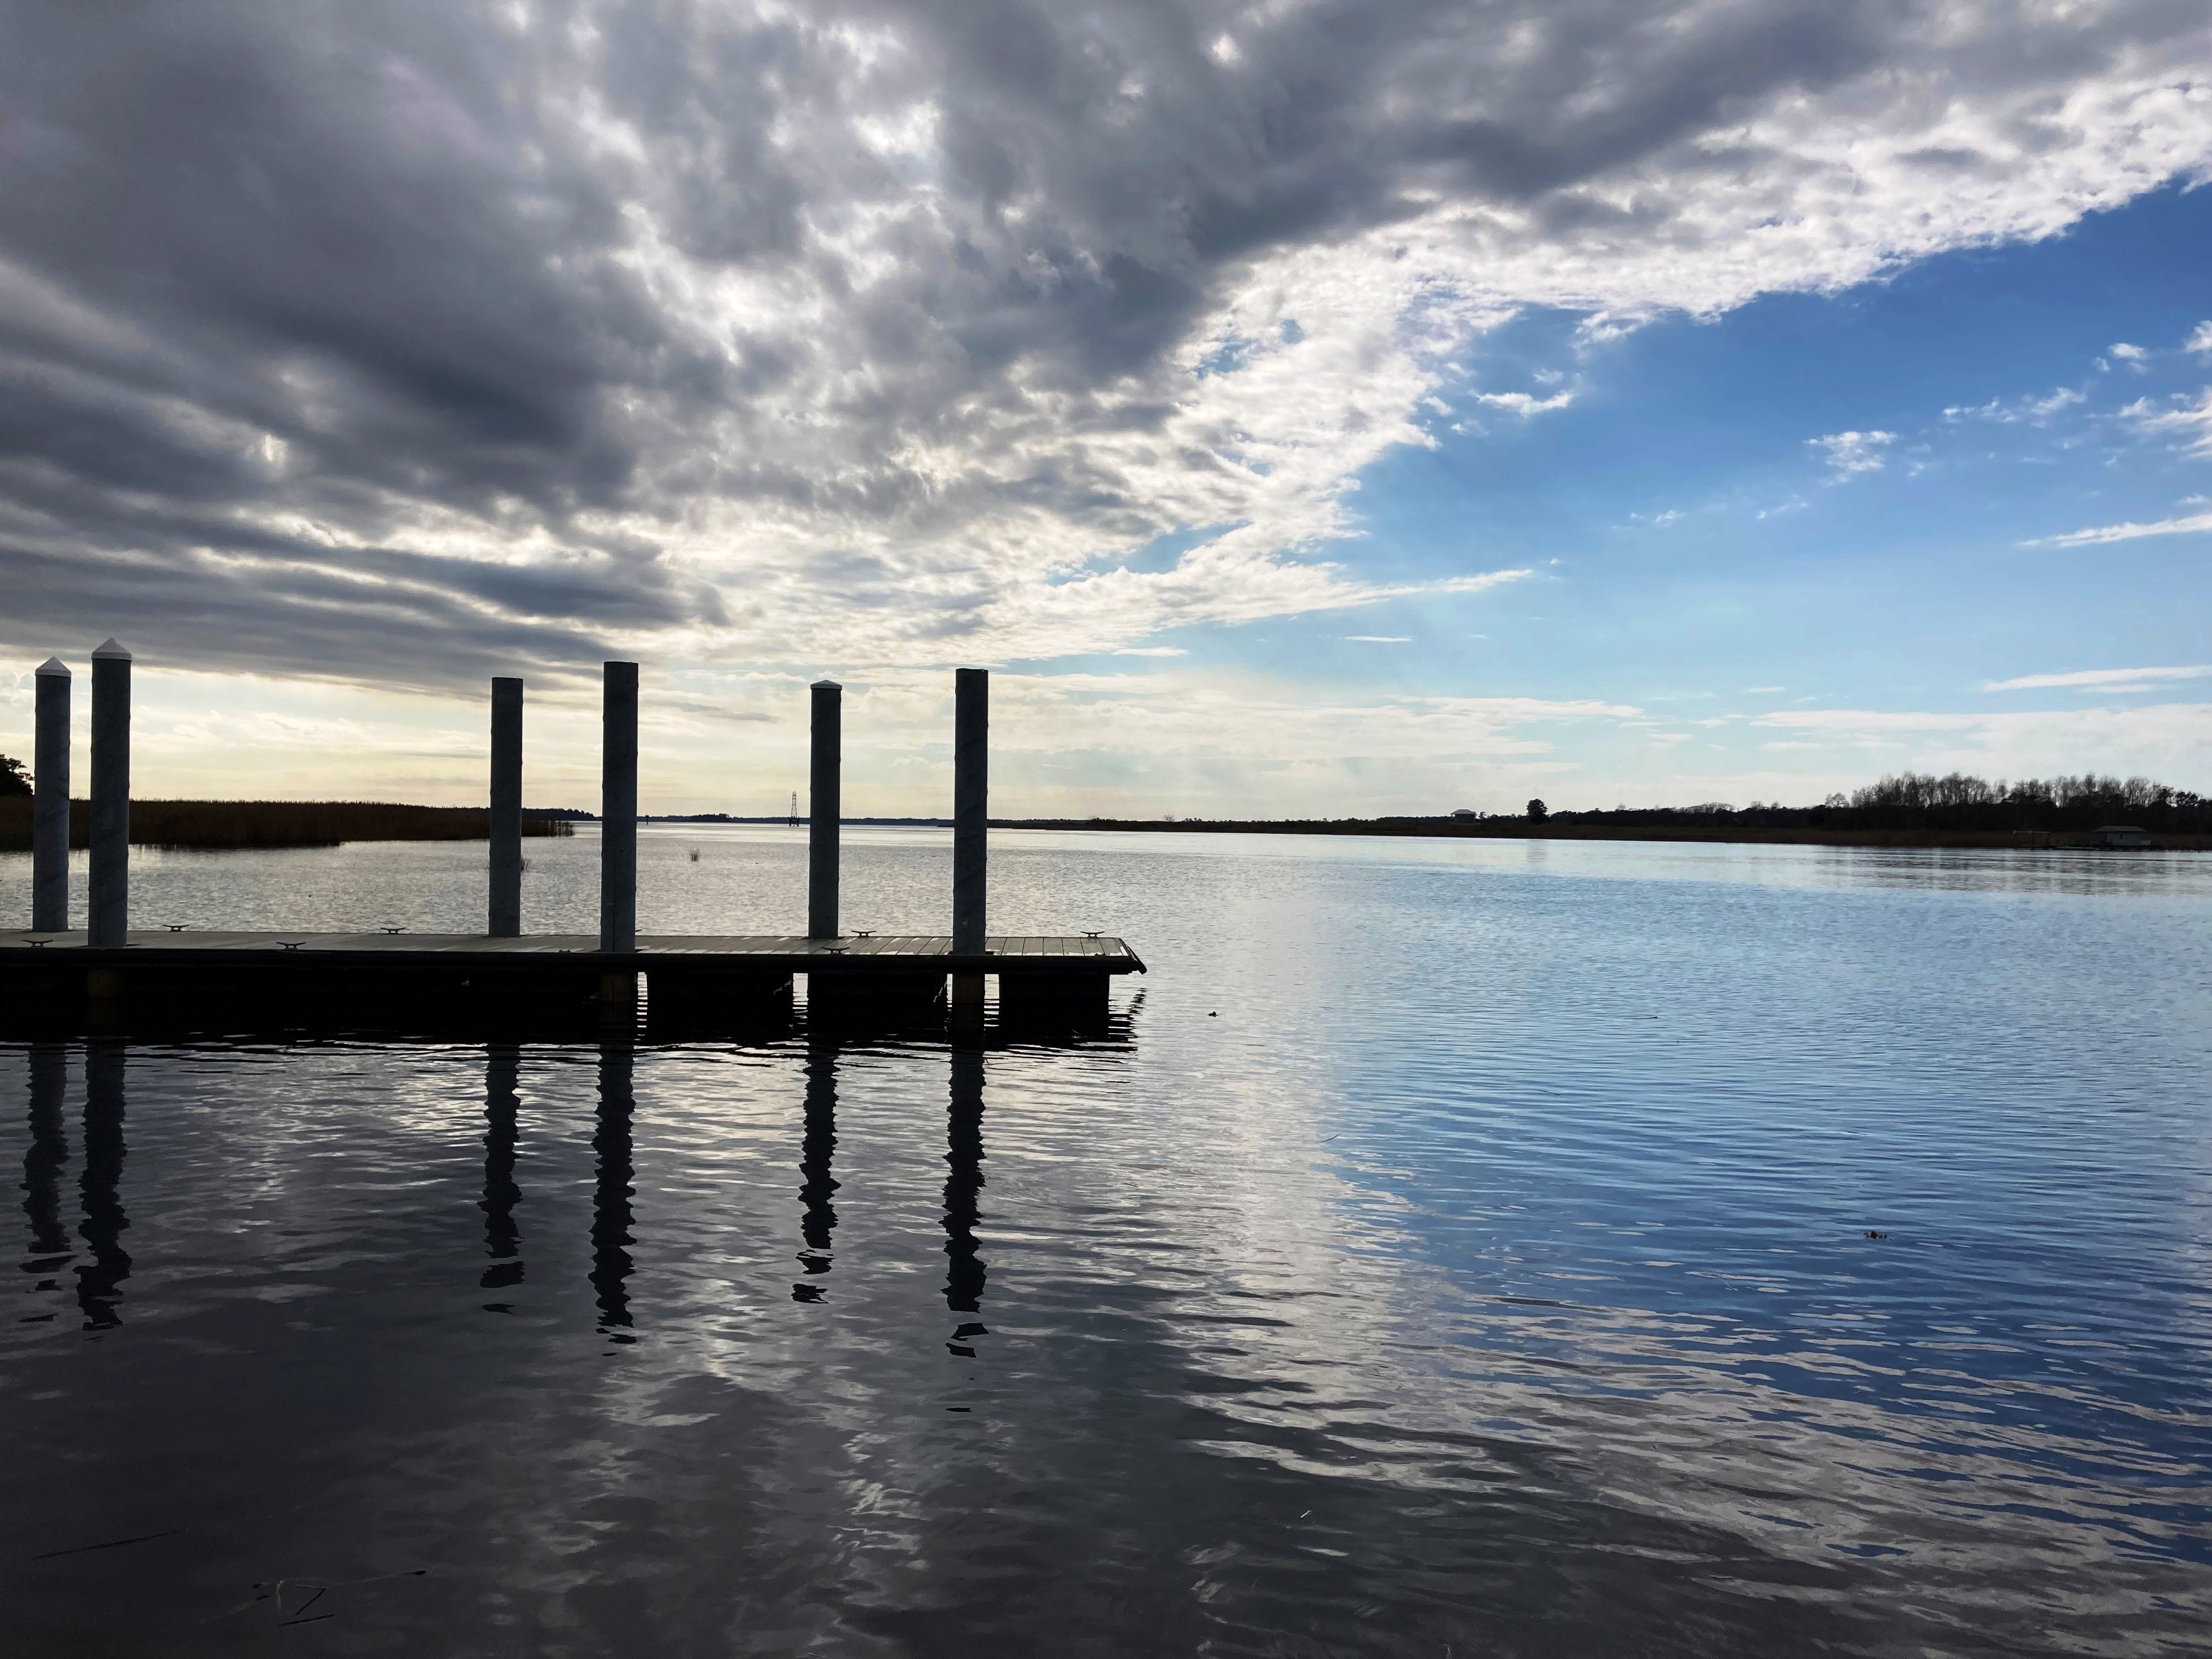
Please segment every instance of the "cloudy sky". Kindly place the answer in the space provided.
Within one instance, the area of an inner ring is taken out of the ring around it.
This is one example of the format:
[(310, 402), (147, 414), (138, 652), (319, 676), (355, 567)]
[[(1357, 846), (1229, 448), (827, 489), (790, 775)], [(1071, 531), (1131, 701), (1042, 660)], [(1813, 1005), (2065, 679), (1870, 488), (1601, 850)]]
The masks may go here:
[(481, 792), (483, 681), (508, 672), (531, 683), (532, 802), (591, 805), (598, 661), (645, 664), (647, 809), (771, 811), (803, 782), (805, 684), (827, 672), (848, 684), (848, 811), (936, 811), (949, 794), (950, 668), (993, 667), (1000, 811), (1284, 813), (1812, 798), (1900, 767), (2143, 772), (2212, 790), (2212, 41), (2200, 0), (725, 0), (720, 3), (0, 1), (0, 750), (27, 754), (31, 668), (118, 633), (139, 657), (138, 793), (471, 799)]

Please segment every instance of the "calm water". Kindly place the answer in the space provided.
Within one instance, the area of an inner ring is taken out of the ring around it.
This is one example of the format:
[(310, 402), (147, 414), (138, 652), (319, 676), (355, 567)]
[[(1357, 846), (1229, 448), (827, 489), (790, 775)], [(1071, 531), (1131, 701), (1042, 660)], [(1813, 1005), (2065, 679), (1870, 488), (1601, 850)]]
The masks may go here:
[[(1120, 988), (1109, 1035), (1063, 1046), (933, 1040), (499, 1046), (316, 1038), (0, 1047), (20, 1191), (13, 1316), (0, 1326), (0, 1574), (11, 1654), (2129, 1654), (2205, 1651), (2212, 1621), (2211, 860), (2201, 857), (1004, 835), (995, 847), (994, 928), (1126, 933), (1153, 971)], [(395, 845), (291, 854), (147, 855), (133, 889), (141, 924), (476, 927), (482, 848)], [(782, 928), (804, 912), (795, 834), (658, 829), (643, 836), (646, 930)], [(857, 832), (848, 855), (850, 924), (939, 931), (951, 860), (934, 833)], [(593, 841), (532, 844), (531, 926), (589, 927)], [(25, 860), (0, 859), (0, 904), (27, 910)]]

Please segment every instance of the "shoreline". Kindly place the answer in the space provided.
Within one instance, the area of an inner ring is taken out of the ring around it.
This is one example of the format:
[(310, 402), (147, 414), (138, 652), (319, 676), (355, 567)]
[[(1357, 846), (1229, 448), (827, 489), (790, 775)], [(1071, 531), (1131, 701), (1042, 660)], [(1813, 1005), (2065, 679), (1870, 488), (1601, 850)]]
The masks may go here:
[(1881, 848), (2052, 850), (2127, 852), (2197, 851), (2212, 850), (2212, 834), (2152, 831), (2150, 845), (2134, 848), (2099, 848), (2091, 830), (1832, 830), (1822, 828), (1731, 828), (1686, 826), (1589, 826), (1573, 823), (1534, 823), (1516, 819), (1487, 820), (1473, 824), (1413, 820), (1241, 821), (994, 819), (993, 829), (1206, 834), (1264, 834), (1300, 836), (1357, 836), (1428, 839), (1546, 840), (1826, 846)]
[[(131, 803), (130, 844), (186, 851), (273, 850), (338, 846), (351, 841), (489, 841), (490, 817), (487, 807), (432, 807), (398, 803), (134, 799)], [(32, 797), (0, 799), (0, 851), (27, 852), (32, 848)], [(571, 819), (543, 811), (525, 811), (520, 833), (529, 838), (573, 835)], [(84, 799), (70, 801), (70, 848), (82, 851), (89, 843), (90, 809)]]

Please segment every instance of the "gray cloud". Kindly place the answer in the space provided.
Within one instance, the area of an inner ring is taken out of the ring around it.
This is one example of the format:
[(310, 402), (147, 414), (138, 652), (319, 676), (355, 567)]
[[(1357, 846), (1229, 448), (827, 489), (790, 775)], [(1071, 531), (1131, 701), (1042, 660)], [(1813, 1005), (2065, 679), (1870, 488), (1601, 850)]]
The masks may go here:
[[(579, 665), (617, 645), (745, 657), (921, 654), (946, 638), (1036, 653), (1071, 631), (1118, 644), (1158, 622), (1360, 602), (1365, 589), (1285, 561), (1329, 530), (1344, 471), (1397, 441), (1429, 374), (1400, 325), (1416, 301), (1443, 333), (1516, 304), (1711, 309), (1767, 288), (1846, 282), (1930, 246), (2043, 230), (2212, 155), (2197, 116), (2159, 136), (2130, 96), (2204, 75), (2200, 6), (2126, 0), (2084, 24), (1902, 0), (1743, 0), (1717, 8), (1635, 0), (1341, 0), (1273, 9), (1171, 0), (842, 0), (759, 14), (740, 4), (537, 3), (496, 9), (341, 0), (94, 7), (31, 0), (0, 10), (0, 560), (7, 643), (43, 654), (59, 633), (122, 631), (171, 660), (441, 684), (504, 661)], [(1175, 571), (1067, 590), (1044, 586), (1086, 558), (1199, 523), (1244, 526)], [(1233, 384), (1300, 351), (1297, 398), (1240, 393)], [(1807, 234), (1745, 252), (1753, 228), (1803, 221)], [(1225, 369), (1200, 385), (1191, 362), (1209, 348)]]

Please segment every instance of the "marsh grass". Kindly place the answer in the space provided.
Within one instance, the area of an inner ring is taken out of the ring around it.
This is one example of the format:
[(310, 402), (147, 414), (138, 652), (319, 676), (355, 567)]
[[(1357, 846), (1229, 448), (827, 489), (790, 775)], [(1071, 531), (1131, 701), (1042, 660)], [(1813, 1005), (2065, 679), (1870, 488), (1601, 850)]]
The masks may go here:
[[(207, 850), (325, 847), (356, 841), (457, 841), (489, 839), (488, 810), (366, 802), (134, 800), (131, 804), (132, 843), (173, 848)], [(0, 797), (0, 850), (24, 851), (31, 846), (31, 799)], [(565, 820), (525, 812), (521, 833), (526, 837), (573, 835), (573, 825)], [(88, 803), (71, 801), (70, 845), (76, 848), (88, 845)]]

